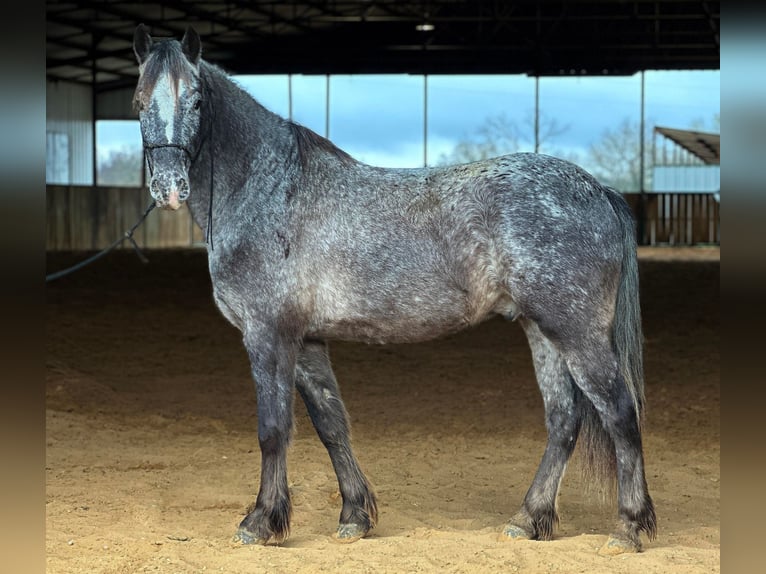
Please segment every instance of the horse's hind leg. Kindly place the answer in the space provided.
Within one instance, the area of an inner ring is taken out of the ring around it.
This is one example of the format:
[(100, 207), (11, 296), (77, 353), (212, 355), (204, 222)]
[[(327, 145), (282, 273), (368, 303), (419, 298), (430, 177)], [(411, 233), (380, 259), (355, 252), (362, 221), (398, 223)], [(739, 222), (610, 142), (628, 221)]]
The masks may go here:
[(620, 521), (617, 532), (613, 534), (600, 553), (608, 554), (641, 551), (639, 534), (642, 530), (652, 539), (656, 534), (656, 518), (652, 500), (649, 494), (645, 476), (641, 434), (635, 403), (619, 370), (616, 356), (608, 336), (590, 333), (577, 338), (577, 343), (565, 344), (564, 357), (577, 385), (594, 406), (606, 431), (614, 443), (617, 467), (618, 509)]
[(580, 428), (582, 396), (574, 384), (564, 361), (557, 349), (541, 332), (534, 322), (522, 320), (522, 325), (526, 333), (532, 353), (537, 380), (544, 401), (548, 439), (542, 460), (521, 507), (504, 528), (503, 535), (515, 539), (520, 538), (546, 540), (552, 539), (554, 527), (558, 522), (556, 507), (558, 489), (568, 461), (574, 449)]
[(336, 539), (345, 542), (352, 542), (364, 536), (375, 525), (377, 518), (377, 508), (375, 496), (353, 453), (350, 443), (350, 427), (347, 415), (330, 362), (325, 343), (308, 340), (299, 355), (296, 371), (296, 383), (298, 390), (306, 405), (309, 415), (321, 441), (326, 447), (336, 473), (343, 502)]

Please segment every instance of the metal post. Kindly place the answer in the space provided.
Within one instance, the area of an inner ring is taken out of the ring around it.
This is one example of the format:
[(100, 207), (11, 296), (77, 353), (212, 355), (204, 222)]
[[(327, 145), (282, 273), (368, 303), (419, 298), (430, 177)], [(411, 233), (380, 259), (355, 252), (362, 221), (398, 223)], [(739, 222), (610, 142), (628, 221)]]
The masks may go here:
[(534, 129), (534, 142), (535, 140), (534, 149), (534, 153), (539, 153), (539, 80), (539, 76), (535, 76), (535, 106)]
[(641, 98), (640, 121), (640, 172), (639, 183), (640, 198), (638, 207), (637, 222), (637, 239), (640, 244), (645, 244), (646, 208), (645, 171), (644, 147), (645, 129), (645, 71), (641, 70)]
[(326, 76), (326, 108), (325, 131), (325, 138), (329, 139), (330, 119), (330, 76), (328, 73)]
[(424, 111), (423, 134), (423, 166), (427, 168), (428, 162), (428, 92), (428, 75), (424, 73)]
[(645, 129), (645, 73), (642, 69), (641, 74), (641, 99), (640, 122), (640, 177), (639, 188), (642, 195), (645, 191), (645, 182), (644, 184), (645, 176), (645, 157), (644, 159), (645, 151), (644, 145)]
[(91, 84), (91, 105), (92, 121), (91, 125), (92, 139), (92, 183), (93, 187), (97, 187), (97, 177), (98, 173), (97, 162), (97, 104), (96, 81), (97, 68), (96, 53), (96, 48), (97, 40), (94, 35), (92, 46), (92, 50), (93, 54), (91, 62), (92, 83)]
[(293, 122), (293, 104), (292, 81), (292, 74), (288, 74), (288, 119)]

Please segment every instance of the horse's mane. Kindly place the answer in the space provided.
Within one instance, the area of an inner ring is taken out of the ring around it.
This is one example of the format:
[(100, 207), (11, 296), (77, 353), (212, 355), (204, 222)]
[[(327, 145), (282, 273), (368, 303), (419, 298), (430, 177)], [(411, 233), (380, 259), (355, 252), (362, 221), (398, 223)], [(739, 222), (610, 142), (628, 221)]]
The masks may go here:
[(318, 134), (314, 131), (294, 121), (288, 120), (263, 107), (252, 94), (246, 91), (243, 87), (233, 80), (230, 74), (222, 68), (202, 59), (201, 64), (203, 82), (209, 86), (220, 83), (227, 83), (232, 85), (239, 91), (269, 113), (288, 125), (290, 131), (294, 138), (301, 168), (305, 168), (309, 165), (312, 155), (318, 151), (327, 153), (345, 163), (351, 163), (355, 162), (352, 156), (338, 147), (328, 139)]
[(296, 142), (297, 150), (301, 166), (305, 169), (309, 165), (311, 157), (317, 150), (328, 153), (339, 160), (345, 163), (353, 163), (354, 159), (347, 153), (338, 147), (329, 140), (321, 136), (312, 130), (294, 122), (288, 122)]

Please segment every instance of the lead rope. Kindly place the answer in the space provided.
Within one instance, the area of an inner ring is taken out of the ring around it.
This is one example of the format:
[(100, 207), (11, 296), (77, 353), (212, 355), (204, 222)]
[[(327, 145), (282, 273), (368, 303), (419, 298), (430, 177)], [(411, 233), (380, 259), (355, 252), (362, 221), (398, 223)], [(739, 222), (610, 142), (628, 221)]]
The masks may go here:
[(210, 138), (210, 182), (209, 205), (206, 230), (206, 242), (210, 247), (211, 251), (214, 250), (212, 233), (213, 217), (212, 218), (213, 204), (214, 176), (214, 159), (215, 155), (213, 147), (215, 119), (215, 109), (212, 104), (212, 99), (211, 101), (211, 109)]
[[(214, 186), (213, 182), (214, 172), (214, 154), (211, 148), (210, 169), (210, 182), (209, 205), (206, 230), (206, 241), (209, 245), (212, 252), (214, 248), (212, 234), (212, 224), (213, 220), (212, 216), (213, 204), (213, 192)], [(211, 128), (211, 141), (212, 139), (212, 126)]]
[(155, 207), (156, 204), (153, 200), (151, 203), (136, 223), (119, 238), (106, 248), (89, 258), (77, 264), (63, 270), (46, 275), (46, 283), (67, 275), (86, 266), (100, 258), (115, 248), (125, 240), (129, 240), (139, 258), (143, 263), (147, 263), (148, 260), (141, 251), (133, 237), (133, 233)]

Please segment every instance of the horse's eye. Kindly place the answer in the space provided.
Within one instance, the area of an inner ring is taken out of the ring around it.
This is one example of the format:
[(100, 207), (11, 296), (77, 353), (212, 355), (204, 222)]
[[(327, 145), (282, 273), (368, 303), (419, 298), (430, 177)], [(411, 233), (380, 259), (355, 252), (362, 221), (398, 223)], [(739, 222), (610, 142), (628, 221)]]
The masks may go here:
[(197, 99), (194, 103), (193, 107), (195, 111), (196, 110), (199, 110), (201, 107), (202, 100), (201, 99)]

